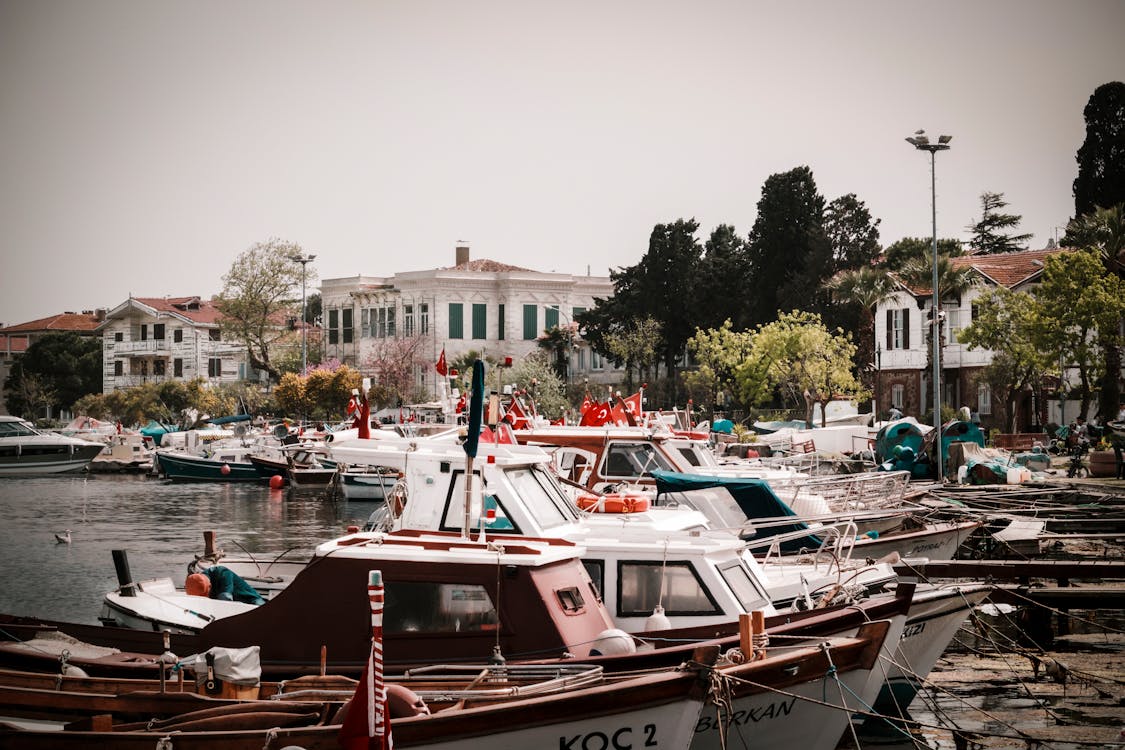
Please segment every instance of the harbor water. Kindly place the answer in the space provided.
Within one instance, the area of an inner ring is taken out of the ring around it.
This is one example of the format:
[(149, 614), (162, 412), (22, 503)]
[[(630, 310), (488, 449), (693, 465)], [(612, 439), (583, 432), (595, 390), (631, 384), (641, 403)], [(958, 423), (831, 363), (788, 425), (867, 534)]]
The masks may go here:
[[(233, 554), (249, 553), (267, 564), (281, 553), (302, 558), (318, 543), (342, 534), (349, 525), (361, 525), (378, 504), (327, 499), (323, 490), (273, 490), (257, 484), (175, 483), (137, 475), (79, 474), (0, 480), (0, 612), (76, 622), (97, 623), (103, 595), (118, 586), (111, 551), (126, 550), (134, 579), (169, 577), (182, 585), (188, 563), (203, 552), (205, 530), (217, 532), (217, 546)], [(1067, 750), (1095, 747), (1125, 747), (1118, 738), (1125, 673), (1125, 641), (1120, 611), (1111, 615), (1109, 631), (1075, 624), (1064, 658), (1076, 674), (1068, 684), (1057, 684), (1044, 674), (1034, 678), (1029, 660), (1022, 656), (983, 654), (981, 641), (967, 628), (940, 661), (931, 677), (935, 684), (912, 704), (911, 716), (926, 726), (908, 739), (898, 731), (862, 733), (844, 738), (844, 746), (893, 750), (956, 750), (961, 747), (1027, 748), (1026, 740), (993, 738), (1026, 730), (1029, 736), (1049, 739), (1039, 747)], [(948, 730), (956, 726), (967, 731), (966, 745)], [(1110, 681), (1091, 680), (1090, 674), (1110, 675)], [(70, 544), (55, 540), (69, 529)], [(1107, 623), (1105, 613), (1091, 615)]]
[[(362, 524), (376, 505), (371, 502), (326, 501), (322, 490), (272, 490), (264, 485), (225, 483), (174, 483), (139, 475), (77, 474), (0, 480), (0, 612), (76, 622), (97, 623), (103, 595), (117, 586), (112, 550), (126, 550), (134, 579), (169, 577), (182, 586), (188, 563), (203, 552), (205, 530), (217, 533), (217, 546), (233, 554), (247, 552), (268, 561), (288, 549), (290, 555), (306, 555), (316, 544), (344, 533), (349, 523)], [(71, 544), (58, 543), (55, 535), (70, 530)]]

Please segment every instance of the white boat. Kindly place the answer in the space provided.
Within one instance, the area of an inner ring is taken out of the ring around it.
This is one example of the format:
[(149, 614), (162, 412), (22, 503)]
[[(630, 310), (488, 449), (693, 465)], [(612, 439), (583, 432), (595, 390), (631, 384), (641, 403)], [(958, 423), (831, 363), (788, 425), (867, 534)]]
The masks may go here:
[(0, 416), (0, 476), (11, 476), (70, 472), (85, 469), (94, 458), (103, 450), (104, 444), (39, 430), (25, 420), (12, 416)]

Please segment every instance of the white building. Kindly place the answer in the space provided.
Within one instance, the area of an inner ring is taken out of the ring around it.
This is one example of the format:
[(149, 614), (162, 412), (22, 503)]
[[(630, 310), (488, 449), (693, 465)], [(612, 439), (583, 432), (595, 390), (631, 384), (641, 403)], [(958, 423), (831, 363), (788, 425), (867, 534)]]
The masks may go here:
[(103, 392), (145, 383), (172, 380), (188, 381), (200, 376), (215, 384), (239, 381), (251, 375), (245, 348), (241, 343), (223, 340), (218, 321), (220, 313), (211, 301), (195, 297), (165, 298), (131, 298), (108, 312), (97, 330), (103, 336)]
[[(470, 260), (468, 246), (457, 246), (453, 267), (400, 273), (387, 277), (361, 276), (322, 280), (320, 287), (323, 309), (325, 355), (368, 373), (368, 362), (385, 339), (423, 336), (426, 347), (424, 356), (435, 362), (443, 348), (449, 361), (473, 349), (500, 361), (507, 356), (519, 359), (538, 349), (537, 341), (547, 329), (572, 326), (576, 315), (594, 306), (594, 297), (607, 298), (614, 293), (609, 277), (540, 272), (483, 259)], [(570, 356), (570, 380), (587, 379), (595, 383), (615, 379), (621, 372), (592, 351), (579, 336)], [(419, 369), (417, 381), (436, 393), (433, 366)]]

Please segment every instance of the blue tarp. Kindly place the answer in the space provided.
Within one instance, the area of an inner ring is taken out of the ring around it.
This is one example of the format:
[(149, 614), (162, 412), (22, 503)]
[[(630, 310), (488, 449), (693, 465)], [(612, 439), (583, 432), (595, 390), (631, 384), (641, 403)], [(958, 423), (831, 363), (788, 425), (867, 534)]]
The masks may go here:
[(714, 432), (724, 434), (731, 434), (733, 431), (733, 424), (731, 420), (727, 419), (719, 419), (714, 421), (711, 427), (711, 431)]

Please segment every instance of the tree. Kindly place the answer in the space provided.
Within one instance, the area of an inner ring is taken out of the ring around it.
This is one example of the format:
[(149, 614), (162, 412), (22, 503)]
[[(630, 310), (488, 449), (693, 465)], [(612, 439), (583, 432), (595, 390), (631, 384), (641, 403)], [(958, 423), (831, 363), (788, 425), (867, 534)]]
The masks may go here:
[(868, 265), (855, 269), (842, 271), (826, 283), (827, 288), (842, 302), (858, 307), (861, 312), (861, 319), (856, 365), (861, 368), (875, 361), (875, 312), (879, 304), (887, 300), (898, 290), (889, 274), (882, 268)]
[(1096, 249), (1051, 255), (1046, 260), (1042, 281), (1033, 292), (1039, 308), (1035, 336), (1037, 346), (1052, 355), (1052, 360), (1073, 364), (1079, 372), (1080, 416), (1087, 417), (1095, 380), (1103, 380), (1104, 345), (1119, 346), (1118, 328), (1121, 317), (1125, 312), (1125, 280), (1106, 272)]
[(720, 400), (720, 393), (729, 398), (737, 392), (736, 374), (752, 348), (752, 333), (734, 330), (731, 321), (727, 319), (719, 328), (697, 331), (687, 345), (698, 367), (684, 374), (685, 384), (691, 393), (700, 392), (703, 397), (698, 400), (698, 406), (716, 406)]
[(538, 347), (548, 353), (552, 360), (556, 374), (565, 381), (569, 378), (569, 354), (577, 339), (577, 324), (573, 323), (565, 326), (554, 326), (544, 331), (537, 341)]
[(992, 254), (1009, 252), (1026, 249), (1026, 242), (1033, 236), (1029, 234), (1009, 234), (1005, 230), (1017, 228), (1021, 220), (1019, 215), (1000, 213), (1008, 204), (1003, 197), (1003, 193), (984, 192), (980, 197), (982, 212), (981, 219), (975, 224), (970, 225), (966, 228), (973, 233), (969, 242), (970, 247), (984, 254)]
[(510, 384), (514, 384), (516, 389), (528, 393), (534, 402), (536, 411), (539, 415), (552, 419), (558, 419), (569, 406), (565, 393), (565, 385), (555, 371), (549, 355), (545, 352), (536, 351), (515, 363), (505, 377)]
[(847, 269), (854, 269), (870, 265), (878, 258), (881, 250), (879, 229), (880, 219), (873, 219), (864, 202), (858, 199), (854, 192), (835, 199), (829, 203), (825, 211), (824, 222), (825, 231), (832, 249), (833, 263), (832, 273)]
[[(1064, 242), (1073, 247), (1092, 248), (1100, 254), (1105, 270), (1125, 280), (1125, 223), (1123, 219), (1125, 204), (1119, 203), (1108, 208), (1100, 208), (1069, 222)], [(1113, 415), (1121, 400), (1118, 372), (1121, 368), (1120, 346), (1115, 342), (1114, 337), (1103, 336), (1101, 343), (1104, 360), (1103, 377), (1099, 401), (1099, 412), (1103, 415)]]
[[(888, 246), (883, 253), (883, 263), (888, 270), (897, 271), (917, 259), (932, 259), (932, 253), (933, 243), (932, 238), (905, 237)], [(963, 255), (960, 241), (948, 238), (938, 238), (937, 244), (939, 256), (956, 257)]]
[(776, 319), (778, 310), (783, 306), (819, 311), (823, 309), (828, 294), (820, 292), (822, 280), (831, 275), (832, 248), (824, 227), (825, 200), (819, 193), (811, 170), (806, 165), (767, 178), (757, 205), (758, 215), (748, 237), (748, 252), (750, 287), (754, 292), (750, 318), (752, 322), (762, 324)]
[(995, 391), (1002, 394), (1008, 417), (1008, 432), (1016, 432), (1016, 400), (1021, 391), (1038, 383), (1051, 366), (1051, 356), (1035, 343), (1035, 333), (1041, 323), (1035, 301), (1030, 293), (1013, 291), (1001, 286), (977, 297), (973, 322), (959, 333), (958, 340), (971, 348), (986, 348), (994, 353), (992, 362), (983, 370), (982, 378)]
[(1097, 87), (1086, 104), (1083, 112), (1086, 124), (1085, 140), (1077, 152), (1078, 174), (1073, 184), (1075, 203), (1075, 218), (1081, 218), (1101, 207), (1105, 208), (1125, 202), (1125, 82), (1110, 82)]
[(825, 423), (827, 404), (840, 394), (859, 400), (869, 395), (856, 379), (852, 369), (855, 346), (847, 335), (837, 329), (834, 333), (825, 327), (819, 315), (798, 311), (781, 314), (777, 321), (761, 326), (753, 333), (751, 354), (740, 368), (737, 377), (741, 393), (748, 403), (759, 404), (770, 390), (778, 390), (804, 402), (807, 424), (812, 426), (814, 406), (820, 403), (822, 410), (822, 427)]
[(52, 332), (43, 335), (30, 345), (25, 353), (16, 360), (5, 383), (6, 405), (10, 413), (30, 415), (38, 411), (68, 409), (85, 394), (100, 392), (102, 387), (102, 347), (100, 339), (78, 335), (73, 332)]
[(747, 248), (745, 241), (739, 237), (733, 226), (723, 224), (715, 228), (704, 246), (704, 250), (696, 275), (694, 320), (697, 328), (708, 329), (719, 327), (728, 320), (739, 330), (745, 330), (750, 324), (748, 296), (745, 291), (749, 288)]
[(373, 383), (370, 395), (373, 402), (380, 408), (403, 404), (416, 400), (420, 388), (416, 380), (418, 369), (429, 366), (429, 358), (422, 353), (429, 340), (421, 336), (405, 338), (393, 338), (381, 339), (374, 348), (365, 365), (365, 369), (373, 374)]
[[(293, 261), (293, 257), (304, 255), (300, 245), (276, 239), (258, 243), (239, 255), (223, 279), (224, 287), (215, 304), (221, 313), (220, 324), (224, 336), (245, 343), (252, 367), (266, 371), (275, 382), (281, 373), (271, 360), (271, 347), (280, 339), (290, 335), (285, 322), (288, 317), (300, 317), (299, 299), (294, 302), (294, 290), (299, 290), (304, 268)], [(316, 279), (315, 269), (309, 269), (305, 278), (306, 284)]]
[(622, 330), (609, 336), (606, 343), (611, 354), (616, 360), (625, 363), (626, 389), (631, 392), (634, 388), (633, 369), (635, 368), (639, 379), (643, 382), (647, 380), (646, 375), (648, 369), (656, 360), (661, 339), (661, 324), (651, 317), (632, 321)]

